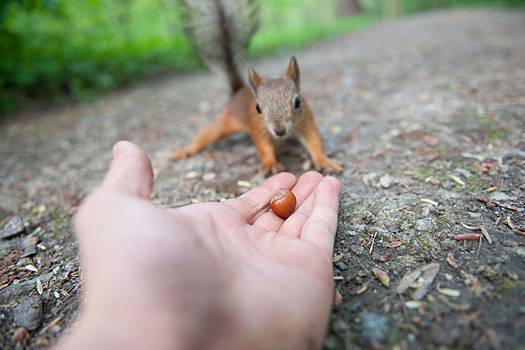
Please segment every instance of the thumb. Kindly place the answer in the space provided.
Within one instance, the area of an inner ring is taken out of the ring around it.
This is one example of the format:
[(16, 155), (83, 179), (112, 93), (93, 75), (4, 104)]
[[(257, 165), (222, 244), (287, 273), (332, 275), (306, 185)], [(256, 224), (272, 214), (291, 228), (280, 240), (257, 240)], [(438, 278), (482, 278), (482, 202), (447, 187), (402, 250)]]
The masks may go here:
[(102, 187), (128, 193), (129, 194), (147, 199), (149, 199), (151, 189), (153, 182), (153, 172), (151, 163), (145, 152), (138, 146), (128, 141), (119, 141), (114, 146), (112, 151), (113, 157), (111, 164), (102, 184)]

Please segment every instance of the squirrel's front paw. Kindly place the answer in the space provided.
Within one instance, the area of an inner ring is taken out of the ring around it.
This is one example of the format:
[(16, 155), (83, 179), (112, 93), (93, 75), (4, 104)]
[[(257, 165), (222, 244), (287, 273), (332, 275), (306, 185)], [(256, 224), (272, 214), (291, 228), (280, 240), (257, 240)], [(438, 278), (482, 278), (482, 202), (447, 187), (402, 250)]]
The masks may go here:
[(342, 166), (340, 162), (335, 159), (331, 158), (329, 158), (325, 156), (322, 160), (314, 161), (316, 171), (321, 171), (321, 167), (325, 169), (327, 173), (335, 172), (336, 173), (340, 173), (342, 170)]
[(173, 153), (170, 158), (170, 160), (182, 159), (186, 159), (190, 153), (188, 150), (187, 150), (184, 149), (173, 152)]
[(269, 175), (270, 171), (275, 175), (276, 174), (280, 172), (284, 171), (284, 166), (281, 164), (274, 161), (275, 162), (268, 162), (260, 164), (257, 168), (257, 170), (263, 170), (265, 176)]

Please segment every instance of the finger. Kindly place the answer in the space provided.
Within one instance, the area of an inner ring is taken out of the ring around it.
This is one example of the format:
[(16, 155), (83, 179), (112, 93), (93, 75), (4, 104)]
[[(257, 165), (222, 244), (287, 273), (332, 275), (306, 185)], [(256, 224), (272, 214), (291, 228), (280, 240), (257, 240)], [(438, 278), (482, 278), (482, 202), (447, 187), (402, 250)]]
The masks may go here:
[(337, 225), (337, 221), (339, 202), (339, 197), (342, 187), (339, 181), (332, 177), (327, 177), (320, 182), (316, 188), (312, 212), (304, 224), (301, 231), (300, 239), (308, 242), (316, 246), (331, 257), (332, 254), (335, 234)]
[(280, 188), (291, 189), (296, 182), (295, 176), (289, 173), (280, 173), (270, 178), (255, 188), (247, 192), (238, 198), (226, 201), (225, 203), (237, 210), (249, 224), (253, 223), (259, 216), (268, 210), (270, 200)]
[(107, 189), (111, 189), (120, 191), (147, 199), (149, 199), (151, 189), (153, 182), (153, 172), (151, 163), (145, 152), (138, 146), (128, 141), (118, 141), (113, 148), (113, 159), (101, 187)]
[[(323, 177), (319, 172), (311, 171), (302, 175), (298, 180), (296, 184), (292, 189), (297, 201), (296, 206), (297, 210), (301, 210), (302, 206), (306, 199), (310, 196), (317, 185)], [(253, 224), (268, 230), (269, 231), (276, 231), (282, 232), (282, 227), (288, 226), (291, 229), (296, 226), (288, 223), (294, 220), (295, 213), (285, 221), (277, 216), (271, 211), (260, 216)], [(303, 221), (300, 226), (297, 226), (296, 229), (291, 231), (285, 230), (288, 234), (295, 237), (299, 237)]]

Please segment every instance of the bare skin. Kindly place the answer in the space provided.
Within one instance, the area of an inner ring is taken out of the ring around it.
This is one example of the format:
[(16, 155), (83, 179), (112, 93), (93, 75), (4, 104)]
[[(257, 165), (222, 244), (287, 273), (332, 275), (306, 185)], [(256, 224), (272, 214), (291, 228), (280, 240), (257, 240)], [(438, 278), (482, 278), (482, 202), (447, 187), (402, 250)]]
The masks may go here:
[[(333, 294), (332, 261), (333, 246), (341, 186), (338, 180), (311, 171), (297, 179), (289, 173), (278, 174), (240, 197), (226, 202), (196, 204), (174, 210), (154, 208), (148, 200), (153, 180), (150, 161), (142, 150), (129, 142), (118, 142), (113, 150), (114, 159), (103, 182), (84, 202), (74, 220), (74, 225), (85, 267), (87, 303), (77, 327), (57, 345), (59, 349), (320, 349), (328, 321)], [(297, 211), (285, 221), (268, 210), (270, 199), (279, 188), (292, 189), (297, 197)]]

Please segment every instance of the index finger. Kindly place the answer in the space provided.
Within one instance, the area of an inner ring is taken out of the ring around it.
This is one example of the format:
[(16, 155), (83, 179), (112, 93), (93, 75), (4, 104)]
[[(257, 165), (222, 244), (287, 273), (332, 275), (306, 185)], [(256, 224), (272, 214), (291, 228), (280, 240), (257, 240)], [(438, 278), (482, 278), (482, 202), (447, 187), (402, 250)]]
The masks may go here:
[(302, 227), (300, 239), (308, 242), (316, 246), (331, 257), (332, 254), (334, 241), (337, 225), (339, 202), (339, 197), (342, 187), (339, 181), (332, 177), (325, 177), (318, 185), (315, 191), (315, 197), (311, 214)]
[(223, 203), (227, 204), (238, 211), (249, 224), (251, 224), (261, 215), (268, 210), (270, 201), (277, 191), (282, 188), (291, 189), (296, 182), (295, 176), (289, 173), (280, 173), (268, 179), (260, 185), (237, 198), (226, 201)]

